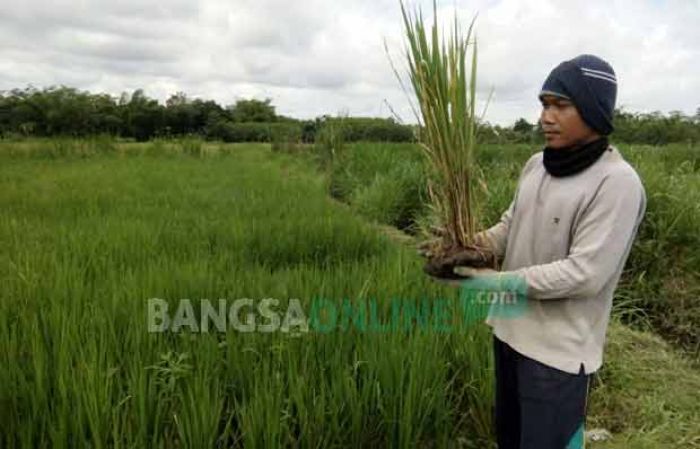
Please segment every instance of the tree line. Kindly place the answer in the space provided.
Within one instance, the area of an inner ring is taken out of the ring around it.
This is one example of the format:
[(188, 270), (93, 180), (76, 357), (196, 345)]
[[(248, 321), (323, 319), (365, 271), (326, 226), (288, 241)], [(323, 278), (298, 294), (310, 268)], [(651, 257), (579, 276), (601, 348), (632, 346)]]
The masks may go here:
[[(157, 137), (169, 137), (196, 135), (209, 139), (231, 142), (242, 141), (273, 141), (278, 134), (300, 142), (313, 142), (322, 127), (330, 121), (341, 122), (345, 141), (367, 140), (403, 142), (414, 141), (416, 133), (415, 126), (401, 124), (394, 119), (346, 117), (341, 119), (324, 116), (311, 120), (301, 120), (277, 114), (270, 99), (239, 99), (234, 104), (223, 106), (212, 100), (192, 99), (182, 92), (171, 95), (164, 104), (146, 95), (142, 89), (116, 97), (103, 93), (95, 94), (69, 87), (62, 86), (40, 89), (32, 87), (0, 92), (0, 137), (51, 136), (83, 137), (102, 134), (144, 141)], [(665, 115), (659, 112), (637, 113), (621, 110), (616, 110), (614, 139), (620, 142), (653, 144), (657, 145), (674, 142), (700, 143), (700, 107), (693, 117), (677, 111)], [(511, 127), (482, 123), (478, 125), (482, 141), (494, 143), (542, 143), (539, 126), (520, 117)]]
[[(318, 131), (331, 117), (325, 116), (310, 120), (300, 120), (277, 114), (271, 99), (239, 99), (233, 105), (223, 106), (212, 100), (192, 99), (182, 92), (172, 94), (163, 105), (139, 89), (116, 98), (106, 94), (95, 94), (64, 86), (39, 89), (31, 87), (2, 92), (0, 96), (0, 137), (20, 137), (31, 136), (46, 137), (59, 136), (82, 137), (104, 134), (143, 141), (158, 137), (171, 137), (193, 135), (230, 142), (253, 141), (271, 141), (280, 134), (302, 142), (313, 142)], [(413, 137), (413, 127), (399, 124), (391, 118), (343, 118), (346, 140), (410, 141)]]

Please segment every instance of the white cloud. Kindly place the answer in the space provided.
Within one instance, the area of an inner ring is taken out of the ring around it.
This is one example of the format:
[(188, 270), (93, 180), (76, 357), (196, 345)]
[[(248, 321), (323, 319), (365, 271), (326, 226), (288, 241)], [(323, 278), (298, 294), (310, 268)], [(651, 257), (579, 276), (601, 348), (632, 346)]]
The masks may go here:
[[(408, 104), (391, 71), (382, 45), (385, 37), (396, 62), (403, 68), (401, 19), (398, 0), (335, 2), (328, 0), (310, 0), (301, 4), (278, 0), (223, 0), (153, 2), (132, 0), (118, 2), (65, 0), (53, 1), (26, 0), (5, 5), (0, 13), (0, 89), (61, 84), (115, 94), (143, 86), (147, 94), (163, 100), (176, 91), (229, 104), (244, 96), (271, 97), (279, 112), (303, 118), (342, 111), (355, 115), (391, 115), (384, 99), (406, 120), (412, 119)], [(635, 111), (680, 110), (692, 114), (700, 104), (700, 54), (699, 45), (700, 1), (667, 1), (595, 0), (576, 2), (546, 0), (456, 1), (463, 25), (478, 11), (477, 34), (479, 41), (479, 93), (484, 100), (492, 88), (494, 93), (486, 117), (491, 122), (511, 123), (520, 116), (535, 120), (538, 112), (537, 91), (549, 71), (559, 62), (582, 53), (599, 54), (613, 65), (621, 82), (617, 103)], [(440, 16), (446, 20), (452, 17), (455, 2), (440, 2)], [(421, 2), (425, 12), (430, 13), (431, 1)]]

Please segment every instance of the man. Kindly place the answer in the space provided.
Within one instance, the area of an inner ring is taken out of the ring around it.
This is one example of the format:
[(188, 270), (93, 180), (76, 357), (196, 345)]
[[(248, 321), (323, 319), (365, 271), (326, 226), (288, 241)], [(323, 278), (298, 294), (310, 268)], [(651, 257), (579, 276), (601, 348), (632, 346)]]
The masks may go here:
[[(530, 158), (521, 173), (514, 199), (497, 224), (477, 235), (477, 243), (491, 249), (496, 256), (504, 258), (501, 273), (455, 267), (457, 273), (485, 278), (507, 275), (518, 276), (527, 287), (527, 308), (517, 317), (489, 316), (486, 321), (493, 329), (496, 379), (496, 426), (499, 449), (571, 449), (583, 447), (583, 434), (590, 375), (601, 367), (605, 338), (614, 292), (646, 207), (646, 195), (637, 173), (606, 139), (613, 130), (612, 120), (616, 97), (617, 80), (613, 68), (599, 57), (582, 55), (557, 66), (546, 79), (539, 96), (542, 106), (540, 121), (546, 140), (546, 148)], [(467, 250), (444, 263), (464, 265), (481, 256)]]

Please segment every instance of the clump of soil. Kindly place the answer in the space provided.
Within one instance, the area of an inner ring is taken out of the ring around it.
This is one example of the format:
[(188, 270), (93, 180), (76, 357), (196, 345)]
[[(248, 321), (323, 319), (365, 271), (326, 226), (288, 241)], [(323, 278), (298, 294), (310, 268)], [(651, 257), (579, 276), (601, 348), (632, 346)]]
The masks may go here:
[(461, 279), (464, 278), (453, 271), (456, 266), (466, 266), (474, 268), (489, 268), (496, 269), (498, 264), (497, 260), (493, 253), (487, 248), (475, 245), (461, 246), (452, 244), (448, 244), (442, 239), (438, 239), (422, 244), (420, 249), (427, 260), (423, 270), (428, 274), (435, 277), (446, 279)]

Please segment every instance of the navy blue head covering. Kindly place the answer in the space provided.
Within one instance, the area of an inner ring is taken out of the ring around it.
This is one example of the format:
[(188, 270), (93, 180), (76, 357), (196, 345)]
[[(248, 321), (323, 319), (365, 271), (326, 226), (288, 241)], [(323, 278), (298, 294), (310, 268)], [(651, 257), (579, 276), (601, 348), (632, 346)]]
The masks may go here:
[(552, 95), (569, 99), (573, 102), (582, 118), (590, 127), (602, 135), (609, 135), (614, 129), (612, 124), (617, 92), (617, 82), (615, 73), (610, 65), (600, 58), (593, 55), (584, 54), (568, 61), (563, 62), (553, 69), (545, 81), (539, 96)]

